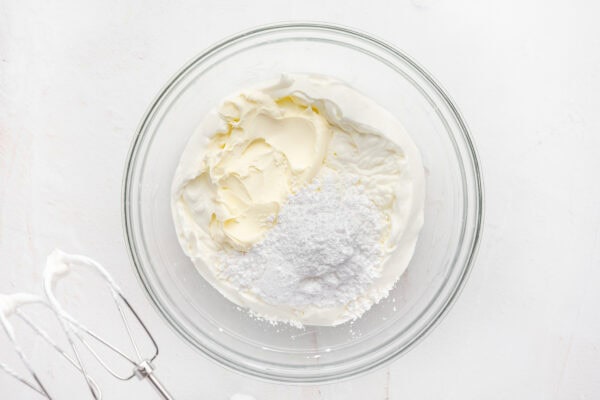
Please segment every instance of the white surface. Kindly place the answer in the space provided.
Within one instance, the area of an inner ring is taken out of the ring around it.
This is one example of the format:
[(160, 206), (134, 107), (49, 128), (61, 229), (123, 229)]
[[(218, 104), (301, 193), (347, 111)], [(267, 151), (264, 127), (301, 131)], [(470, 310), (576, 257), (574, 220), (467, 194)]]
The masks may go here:
[[(600, 187), (598, 180), (600, 169), (600, 26), (596, 21), (600, 5), (590, 1), (519, 1), (487, 2), (432, 0), (346, 3), (308, 0), (255, 2), (174, 2), (66, 1), (57, 3), (2, 0), (0, 7), (0, 273), (0, 292), (29, 291), (41, 293), (41, 272), (46, 255), (55, 247), (92, 256), (109, 268), (156, 335), (163, 351), (158, 362), (159, 374), (179, 399), (225, 399), (238, 391), (262, 399), (402, 399), (593, 399), (600, 398)], [(487, 199), (485, 233), (477, 264), (458, 303), (429, 337), (407, 355), (386, 368), (352, 381), (326, 386), (293, 387), (264, 383), (232, 373), (195, 353), (162, 323), (142, 292), (129, 265), (121, 228), (120, 201), (122, 171), (129, 144), (140, 118), (159, 88), (185, 61), (220, 38), (253, 25), (287, 19), (320, 19), (354, 26), (378, 36), (405, 50), (432, 72), (451, 93), (471, 127), (483, 164)], [(151, 391), (136, 380), (130, 384), (104, 385), (106, 399), (141, 398)], [(0, 398), (37, 398), (0, 374)], [(60, 374), (53, 373), (47, 386), (68, 385)], [(0, 358), (7, 353), (0, 340)]]

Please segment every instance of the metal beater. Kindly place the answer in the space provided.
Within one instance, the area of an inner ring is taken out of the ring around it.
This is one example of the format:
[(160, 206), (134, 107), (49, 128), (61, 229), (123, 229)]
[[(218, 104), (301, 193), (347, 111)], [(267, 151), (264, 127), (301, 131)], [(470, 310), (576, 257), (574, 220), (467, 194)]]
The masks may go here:
[(4, 363), (0, 362), (0, 369), (42, 396), (52, 400), (52, 397), (31, 365), (20, 344), (12, 324), (9, 320), (10, 317), (18, 318), (38, 336), (65, 359), (84, 376), (94, 398), (101, 399), (101, 392), (97, 384), (87, 373), (83, 367), (78, 356), (74, 358), (65, 352), (44, 330), (34, 323), (32, 319), (23, 309), (24, 307), (35, 304), (41, 305), (45, 307), (54, 315), (54, 312), (48, 303), (40, 297), (29, 293), (17, 293), (9, 295), (5, 294), (0, 294), (0, 325), (2, 325), (3, 329), (19, 358), (33, 381), (24, 377)]
[[(59, 250), (55, 250), (48, 257), (44, 275), (44, 289), (48, 301), (34, 295), (22, 293), (11, 295), (0, 295), (0, 323), (14, 348), (19, 358), (31, 377), (27, 379), (5, 364), (0, 361), (0, 370), (5, 372), (47, 399), (53, 399), (35, 371), (19, 344), (13, 327), (8, 317), (20, 318), (37, 335), (55, 350), (83, 375), (93, 398), (97, 400), (102, 398), (101, 390), (87, 372), (81, 357), (82, 348), (88, 351), (108, 373), (117, 379), (127, 381), (135, 377), (149, 382), (163, 400), (173, 400), (173, 398), (155, 375), (153, 363), (159, 354), (159, 349), (154, 337), (111, 276), (99, 263), (85, 256), (67, 254)], [(54, 293), (57, 282), (78, 268), (87, 268), (102, 279), (109, 289), (127, 334), (133, 355), (119, 348), (77, 320), (63, 308)], [(40, 304), (49, 309), (58, 319), (74, 355), (72, 357), (63, 349), (21, 309), (31, 304)], [(153, 348), (150, 357), (144, 357), (135, 339), (126, 315), (128, 309)], [(131, 373), (120, 373), (97, 352), (97, 345), (102, 347), (131, 365)]]
[[(172, 400), (173, 398), (154, 374), (154, 368), (153, 363), (159, 353), (159, 348), (153, 336), (138, 314), (133, 308), (109, 273), (99, 263), (85, 256), (67, 254), (59, 250), (55, 250), (48, 256), (46, 268), (44, 272), (44, 289), (50, 304), (60, 318), (67, 333), (73, 352), (80, 360), (79, 343), (83, 345), (107, 372), (119, 380), (127, 381), (135, 377), (148, 380), (163, 400)], [(72, 272), (73, 268), (89, 268), (104, 280), (109, 289), (126, 331), (134, 353), (133, 357), (110, 343), (99, 335), (86, 327), (70, 315), (62, 306), (55, 296), (54, 291), (57, 282)], [(98, 353), (90, 343), (89, 339), (92, 339), (132, 365), (132, 372), (128, 374), (118, 374)], [(151, 357), (143, 357), (135, 340), (125, 314), (124, 307), (129, 310), (152, 344), (153, 349)], [(87, 380), (89, 388), (93, 392), (91, 382)]]

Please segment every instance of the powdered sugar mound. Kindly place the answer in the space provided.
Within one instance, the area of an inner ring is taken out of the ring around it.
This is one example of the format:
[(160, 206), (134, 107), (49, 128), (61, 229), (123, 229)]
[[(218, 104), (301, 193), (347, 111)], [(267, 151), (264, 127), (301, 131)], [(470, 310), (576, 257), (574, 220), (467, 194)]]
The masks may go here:
[(232, 251), (219, 253), (220, 279), (226, 279), (240, 289), (250, 291), (267, 303), (301, 309), (307, 306), (326, 307), (336, 307), (353, 302), (363, 294), (380, 274), (379, 270), (384, 252), (381, 243), (382, 234), (385, 228), (385, 217), (366, 195), (357, 177), (346, 175), (342, 177), (333, 172), (315, 180), (309, 185), (290, 197), (279, 213), (277, 224), (266, 235), (263, 240), (246, 253)]

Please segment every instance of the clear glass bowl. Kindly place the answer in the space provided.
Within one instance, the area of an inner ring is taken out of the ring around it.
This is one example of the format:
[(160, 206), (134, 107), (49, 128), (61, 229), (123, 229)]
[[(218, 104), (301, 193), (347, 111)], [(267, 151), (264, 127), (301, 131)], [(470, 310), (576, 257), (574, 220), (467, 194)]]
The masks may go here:
[[(406, 352), (436, 324), (455, 300), (473, 263), (482, 227), (482, 183), (476, 154), (466, 126), (456, 107), (445, 92), (426, 71), (406, 55), (382, 41), (344, 27), (312, 23), (290, 23), (260, 27), (224, 40), (193, 59), (170, 80), (146, 112), (132, 145), (126, 167), (123, 192), (124, 228), (131, 259), (142, 284), (161, 315), (192, 346), (223, 365), (254, 376), (282, 382), (321, 382), (342, 379), (376, 368)], [(421, 151), (426, 169), (425, 223), (413, 258), (407, 270), (388, 297), (376, 305), (359, 320), (336, 327), (308, 327), (304, 330), (258, 321), (224, 298), (199, 275), (181, 249), (174, 230), (170, 210), (170, 185), (180, 155), (190, 136), (205, 114), (225, 96), (249, 85), (276, 77), (283, 72), (326, 74), (347, 82), (396, 115), (409, 132)]]

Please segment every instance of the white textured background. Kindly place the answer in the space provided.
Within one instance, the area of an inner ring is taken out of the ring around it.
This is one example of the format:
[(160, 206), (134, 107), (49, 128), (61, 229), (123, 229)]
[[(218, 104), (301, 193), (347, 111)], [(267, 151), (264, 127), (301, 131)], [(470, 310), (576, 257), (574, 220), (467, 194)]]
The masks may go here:
[[(280, 0), (262, 1), (65, 1), (61, 2), (2, 0), (0, 4), (0, 292), (40, 291), (40, 275), (46, 255), (54, 246), (90, 255), (108, 265), (156, 335), (163, 351), (158, 363), (160, 375), (178, 399), (225, 399), (237, 391), (268, 399), (600, 399), (600, 23), (600, 3), (593, 1), (472, 1), (464, 0), (362, 1)], [(294, 387), (264, 383), (231, 372), (196, 354), (162, 323), (142, 292), (129, 265), (121, 229), (120, 201), (122, 172), (128, 147), (140, 118), (158, 90), (183, 63), (220, 38), (255, 25), (290, 19), (315, 19), (350, 25), (380, 37), (411, 54), (448, 88), (469, 123), (483, 163), (487, 199), (484, 238), (474, 271), (456, 306), (430, 336), (406, 356), (370, 375), (335, 385)], [(147, 386), (137, 383), (104, 385), (105, 399), (153, 398)], [(0, 399), (38, 398), (0, 374)], [(59, 372), (48, 377), (49, 388), (71, 385)], [(74, 391), (67, 398), (85, 398)], [(0, 346), (0, 360), (8, 349)]]

